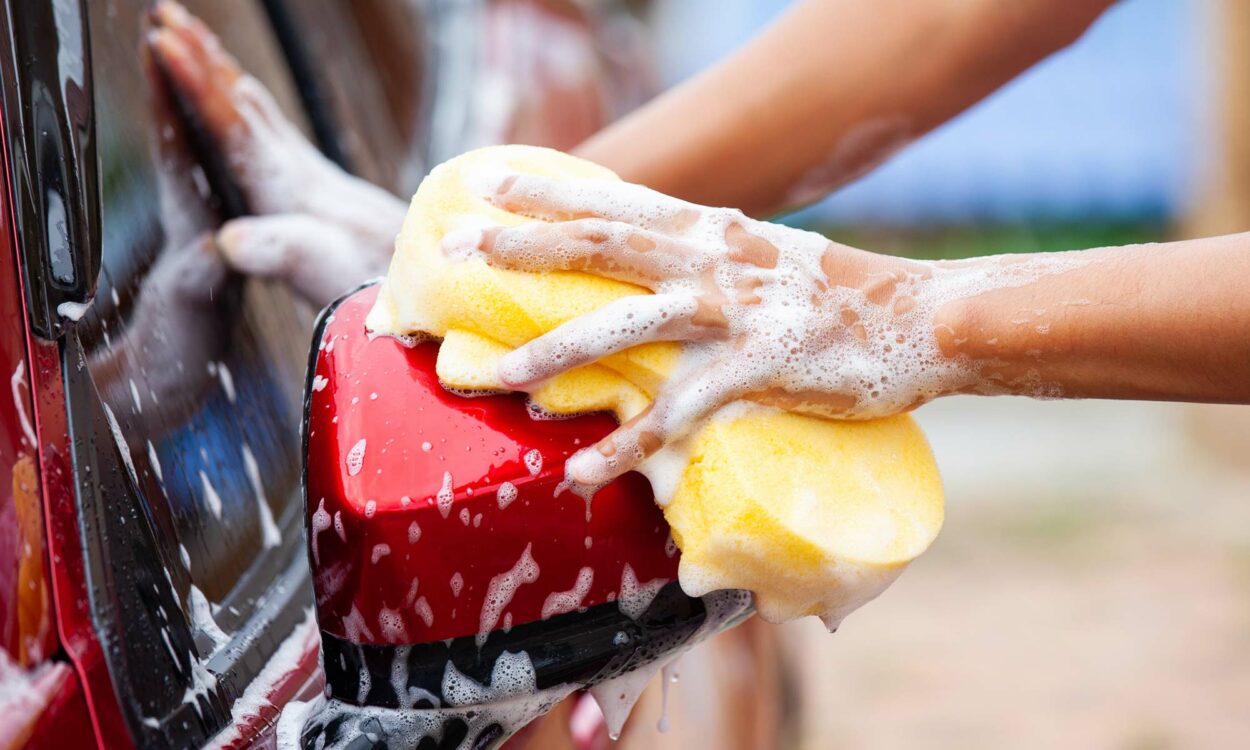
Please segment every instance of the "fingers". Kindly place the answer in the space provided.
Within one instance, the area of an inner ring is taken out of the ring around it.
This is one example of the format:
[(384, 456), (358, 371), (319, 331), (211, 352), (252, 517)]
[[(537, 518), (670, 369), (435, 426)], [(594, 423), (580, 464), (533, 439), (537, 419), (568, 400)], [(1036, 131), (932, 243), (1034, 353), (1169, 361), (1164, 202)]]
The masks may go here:
[(228, 263), (239, 272), (283, 281), (316, 306), (324, 306), (349, 289), (385, 272), (385, 263), (378, 263), (375, 255), (358, 246), (353, 237), (335, 225), (304, 215), (280, 214), (270, 216), (241, 218), (226, 223), (217, 234), (217, 243)]
[(241, 119), (233, 101), (232, 92), (236, 82), (245, 75), (232, 56), (226, 53), (210, 30), (178, 4), (163, 1), (152, 10), (150, 18), (152, 27), (147, 36), (148, 45), (157, 63), (175, 87), (194, 108), (205, 126), (218, 139), (239, 123)]
[(703, 254), (677, 240), (623, 223), (598, 219), (582, 219), (559, 223), (536, 222), (515, 226), (451, 233), (444, 239), (444, 251), (451, 256), (465, 256), (479, 250), (493, 264), (511, 269), (531, 272), (580, 271), (653, 288), (659, 282), (687, 272)]
[(495, 204), (511, 212), (552, 221), (566, 221), (585, 218), (596, 218), (626, 223), (663, 233), (679, 234), (694, 225), (701, 218), (703, 208), (635, 184), (609, 180), (577, 179), (554, 179), (525, 174), (509, 174), (494, 183), (491, 198)]
[(219, 296), (226, 282), (229, 270), (218, 252), (210, 234), (204, 232), (180, 248), (171, 247), (161, 254), (145, 282), (145, 292), (160, 295), (173, 304), (212, 304)]
[(173, 2), (163, 2), (152, 11), (146, 49), (180, 99), (212, 141), (233, 178), (247, 197), (250, 210), (260, 213), (282, 213), (296, 210), (304, 193), (316, 193), (332, 168), (284, 114), (268, 90), (256, 79), (246, 74), (205, 25)]
[(521, 390), (566, 371), (592, 362), (640, 344), (657, 341), (678, 341), (706, 337), (707, 328), (693, 325), (691, 321), (699, 311), (699, 302), (688, 294), (642, 295), (620, 299), (566, 323), (507, 354), (500, 363), (499, 372), (502, 382), (512, 388)]
[(572, 481), (585, 487), (598, 487), (635, 468), (644, 460), (669, 443), (682, 437), (691, 425), (699, 424), (723, 405), (739, 397), (749, 389), (730, 374), (722, 363), (713, 363), (685, 380), (668, 384), (646, 410), (620, 427), (597, 445), (574, 454), (566, 464), (566, 471)]

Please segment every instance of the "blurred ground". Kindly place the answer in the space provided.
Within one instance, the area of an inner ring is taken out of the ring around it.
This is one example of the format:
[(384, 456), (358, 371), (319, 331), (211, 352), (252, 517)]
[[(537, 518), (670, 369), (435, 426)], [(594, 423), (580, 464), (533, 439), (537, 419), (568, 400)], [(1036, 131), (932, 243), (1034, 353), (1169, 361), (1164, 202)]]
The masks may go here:
[(799, 698), (805, 704), (802, 748), (1122, 748), (1126, 750), (1250, 747), (1250, 472), (1250, 409), (1209, 409), (1180, 405), (961, 398), (928, 405), (919, 414), (938, 455), (948, 487), (947, 524), (935, 545), (885, 595), (848, 619), (839, 633), (829, 637), (815, 621), (791, 624), (785, 639), (804, 673)]

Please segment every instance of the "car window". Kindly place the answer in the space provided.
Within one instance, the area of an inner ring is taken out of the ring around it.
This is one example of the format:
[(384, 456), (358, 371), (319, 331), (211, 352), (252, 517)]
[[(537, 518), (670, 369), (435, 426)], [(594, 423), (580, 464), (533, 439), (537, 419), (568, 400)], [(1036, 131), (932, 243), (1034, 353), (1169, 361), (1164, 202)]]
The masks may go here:
[[(230, 693), (265, 663), (265, 654), (309, 605), (298, 500), (301, 391), (313, 313), (279, 285), (243, 278), (226, 271), (211, 242), (211, 231), (235, 208), (194, 155), (194, 140), (142, 53), (145, 1), (111, 0), (89, 6), (102, 214), (102, 265), (96, 297), (65, 341), (66, 396), (74, 445), (93, 612), (119, 695), (141, 745), (182, 744), (210, 735), (229, 718)], [(243, 0), (186, 2), (270, 89), (296, 122), (302, 121), (290, 77), (261, 5)], [(284, 619), (286, 629), (266, 623)]]
[(272, 0), (267, 4), (277, 33), (294, 70), (297, 90), (312, 113), (321, 148), (352, 172), (400, 195), (411, 195), (429, 166), (429, 136), (427, 124), (437, 63), (472, 53), (470, 48), (455, 45), (456, 38), (445, 38), (447, 49), (435, 49), (440, 20), (455, 11), (462, 16), (475, 2), (448, 3), (437, 0), (356, 0), (347, 4), (338, 0)]

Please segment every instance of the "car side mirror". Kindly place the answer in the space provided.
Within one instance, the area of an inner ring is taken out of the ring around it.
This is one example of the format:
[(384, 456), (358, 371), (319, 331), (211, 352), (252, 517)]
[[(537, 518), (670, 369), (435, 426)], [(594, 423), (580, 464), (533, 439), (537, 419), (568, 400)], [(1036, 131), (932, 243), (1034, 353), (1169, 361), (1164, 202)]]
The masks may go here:
[(608, 414), (587, 414), (555, 421), (534, 418), (520, 394), (459, 395), (443, 390), (435, 369), (438, 344), (369, 336), (364, 321), (379, 291), (373, 284), (346, 296), (323, 313), (316, 330), (305, 395), (304, 448), (305, 519), (327, 694), (299, 729), (301, 747), (345, 746), (360, 732), (405, 746), (426, 746), (423, 736), (442, 736), (444, 745), (495, 749), (515, 731), (576, 689), (589, 688), (617, 728), (649, 677), (687, 648), (751, 615), (753, 601), (745, 591), (718, 591), (701, 598), (686, 596), (676, 580), (680, 555), (645, 477), (631, 473), (600, 489), (591, 503), (563, 487), (564, 461), (582, 445), (593, 444), (617, 425)]

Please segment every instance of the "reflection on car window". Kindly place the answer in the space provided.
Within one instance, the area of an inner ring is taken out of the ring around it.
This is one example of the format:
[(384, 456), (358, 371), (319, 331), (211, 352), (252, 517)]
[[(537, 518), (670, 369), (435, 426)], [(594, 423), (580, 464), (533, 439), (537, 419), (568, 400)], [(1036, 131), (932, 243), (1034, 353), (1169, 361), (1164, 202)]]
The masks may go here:
[[(96, 301), (77, 329), (85, 350), (85, 366), (127, 450), (138, 482), (155, 516), (169, 518), (176, 533), (171, 558), (189, 564), (191, 581), (213, 602), (222, 602), (247, 568), (283, 538), (279, 524), (297, 496), (300, 392), (311, 318), (284, 289), (228, 274), (210, 238), (221, 217), (203, 170), (195, 163), (175, 107), (140, 52), (143, 1), (117, 0), (91, 18), (103, 211), (102, 271)], [(289, 104), (289, 86), (256, 3), (206, 2), (187, 4), (221, 34), (226, 44), (239, 51), (246, 66)], [(299, 534), (294, 512), (286, 534)], [(229, 615), (243, 616), (237, 603)]]
[[(288, 54), (298, 65), (299, 86), (309, 108), (332, 123), (334, 135), (333, 151), (341, 155), (346, 169), (399, 195), (411, 195), (428, 167), (428, 117), (433, 86), (434, 60), (429, 40), (436, 31), (437, 18), (447, 14), (443, 6), (456, 5), (471, 9), (477, 1), (450, 3), (432, 0), (302, 0), (271, 5), (280, 10), (275, 19)], [(447, 46), (463, 55), (471, 52), (459, 39), (446, 39)]]

